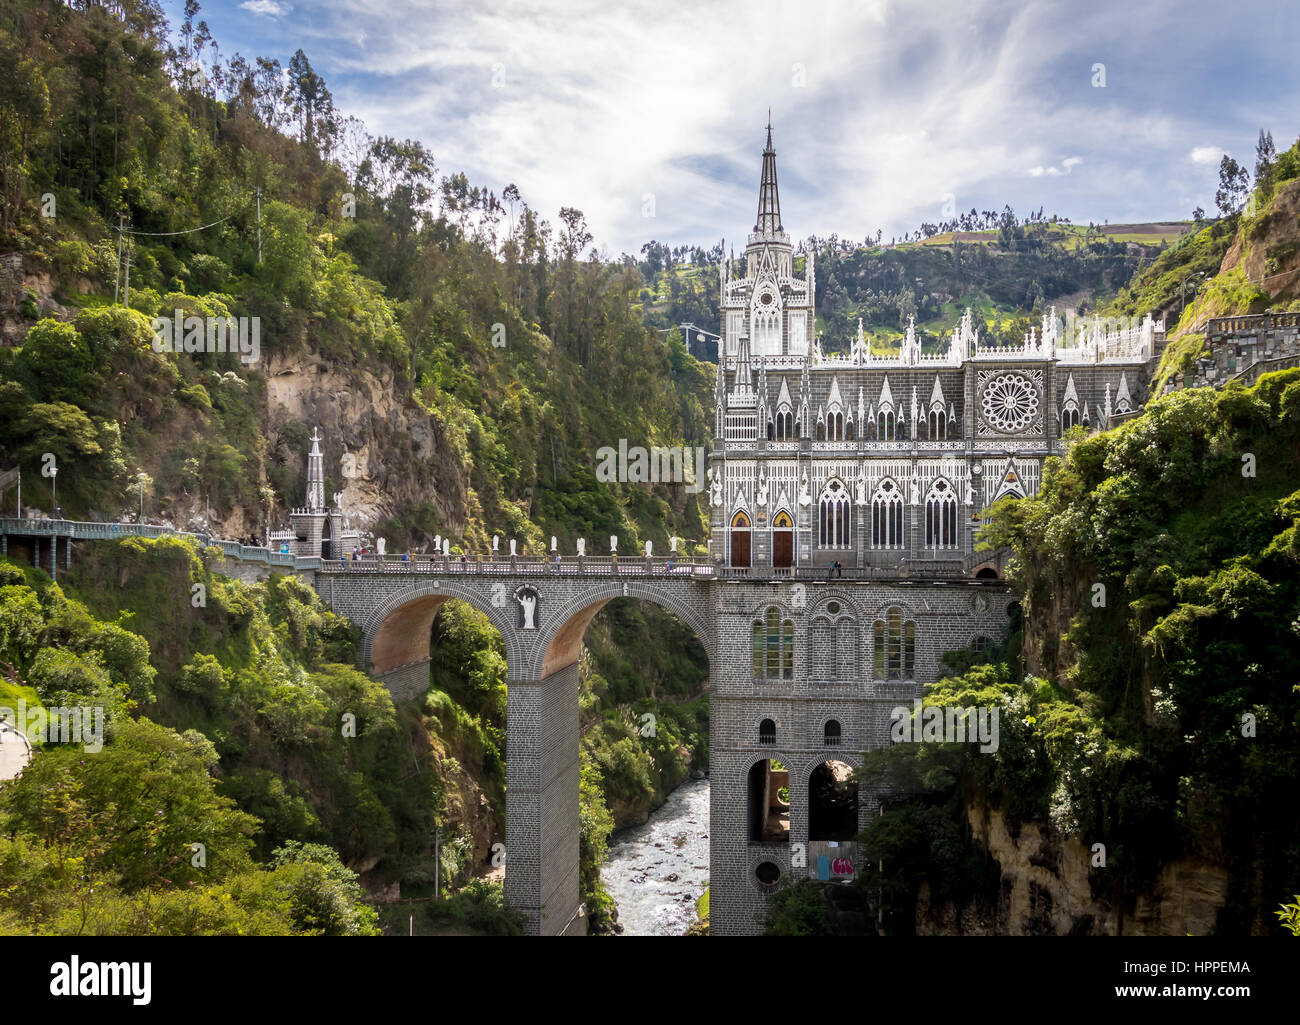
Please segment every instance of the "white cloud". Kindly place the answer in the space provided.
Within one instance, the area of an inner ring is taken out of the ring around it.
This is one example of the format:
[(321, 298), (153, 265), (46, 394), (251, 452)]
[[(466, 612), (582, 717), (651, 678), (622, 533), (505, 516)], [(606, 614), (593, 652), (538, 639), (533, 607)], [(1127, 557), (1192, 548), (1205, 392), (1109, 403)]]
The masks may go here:
[[(771, 105), (785, 225), (791, 234), (858, 238), (881, 227), (886, 238), (941, 216), (948, 195), (958, 209), (1051, 204), (1064, 215), (1101, 218), (1122, 197), (1168, 217), (1171, 169), (1198, 139), (1222, 131), (1191, 101), (1184, 110), (1162, 104), (1131, 75), (1091, 89), (1091, 65), (1099, 58), (1124, 68), (1126, 55), (1167, 29), (1173, 0), (1133, 9), (1124, 40), (1114, 40), (1114, 4), (1079, 11), (1056, 1), (1027, 5), (1017, 0), (935, 0), (921, 8), (888, 0), (809, 0), (797, 5), (756, 4), (751, 0), (661, 0), (652, 11), (594, 0), (505, 0), (493, 5), (433, 5), (421, 0), (392, 0), (380, 17), (366, 0), (323, 0), (293, 17), (295, 37), (328, 80), (339, 108), (363, 118), (372, 134), (419, 138), (434, 154), (441, 174), (457, 170), (497, 191), (514, 181), (528, 203), (552, 221), (561, 205), (581, 207), (598, 244), (631, 252), (649, 238), (672, 242), (742, 239), (754, 221), (764, 124)], [(249, 0), (245, 9), (281, 8), (280, 0)], [(641, 216), (646, 193), (653, 194), (655, 218)], [(1071, 175), (1087, 156), (1090, 174)]]
[(1189, 157), (1194, 164), (1203, 165), (1214, 165), (1220, 162), (1225, 152), (1222, 148), (1211, 145), (1196, 146), (1191, 150)]
[(239, 4), (240, 8), (254, 14), (263, 15), (271, 17), (282, 17), (288, 14), (293, 8), (289, 5), (280, 3), (275, 0), (246, 0)]
[(1083, 162), (1082, 157), (1072, 156), (1064, 159), (1060, 166), (1046, 166), (1038, 165), (1028, 169), (1028, 174), (1032, 177), (1050, 176), (1055, 177), (1069, 174), (1074, 167)]

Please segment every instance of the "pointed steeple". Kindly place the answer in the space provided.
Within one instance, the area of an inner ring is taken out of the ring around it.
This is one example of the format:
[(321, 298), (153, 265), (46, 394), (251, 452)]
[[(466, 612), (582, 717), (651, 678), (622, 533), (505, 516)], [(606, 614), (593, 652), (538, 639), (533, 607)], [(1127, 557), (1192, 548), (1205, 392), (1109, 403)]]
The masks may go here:
[(307, 510), (318, 511), (325, 508), (324, 491), (323, 456), (319, 444), (320, 440), (318, 428), (314, 428), (311, 440), (312, 444), (308, 459), (307, 488)]
[(777, 234), (783, 231), (780, 214), (777, 178), (769, 112), (766, 146), (763, 155), (763, 159), (757, 220), (754, 229), (755, 233), (770, 234)]

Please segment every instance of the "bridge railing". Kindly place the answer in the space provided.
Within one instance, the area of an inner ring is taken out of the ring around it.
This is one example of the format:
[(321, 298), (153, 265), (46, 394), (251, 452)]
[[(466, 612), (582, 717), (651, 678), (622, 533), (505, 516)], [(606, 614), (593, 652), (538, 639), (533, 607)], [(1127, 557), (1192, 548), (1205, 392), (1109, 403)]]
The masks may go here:
[(194, 539), (205, 547), (217, 547), (228, 557), (247, 562), (262, 563), (301, 571), (319, 569), (320, 558), (306, 558), (270, 550), (264, 547), (243, 545), (239, 542), (216, 539), (207, 534), (177, 530), (168, 526), (131, 523), (116, 523), (23, 517), (2, 517), (0, 521), (0, 534), (41, 537), (67, 537), (78, 540), (112, 540), (135, 536), (154, 539), (169, 536)]
[(482, 576), (585, 576), (590, 575), (711, 577), (717, 574), (714, 564), (696, 560), (634, 557), (616, 560), (606, 556), (561, 557), (560, 562), (534, 557), (517, 557), (505, 560), (481, 560), (448, 556), (412, 555), (369, 555), (320, 560), (320, 573), (399, 573)]

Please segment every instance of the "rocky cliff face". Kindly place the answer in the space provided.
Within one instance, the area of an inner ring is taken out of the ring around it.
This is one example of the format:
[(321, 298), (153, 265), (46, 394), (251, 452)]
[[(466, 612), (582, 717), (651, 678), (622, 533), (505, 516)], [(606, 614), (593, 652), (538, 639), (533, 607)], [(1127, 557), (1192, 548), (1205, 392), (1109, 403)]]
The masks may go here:
[(265, 367), (267, 391), (266, 435), (276, 437), (287, 422), (294, 421), (322, 429), (326, 476), (343, 495), (343, 506), (355, 521), (366, 527), (426, 502), (434, 505), (440, 521), (453, 535), (465, 528), (468, 467), (463, 467), (445, 444), (440, 426), (411, 400), (397, 395), (391, 370), (344, 374), (305, 346), (288, 355), (274, 354)]
[[(974, 844), (986, 848), (1002, 869), (997, 903), (980, 902), (959, 906), (949, 902), (932, 903), (928, 888), (923, 884), (916, 904), (916, 932), (925, 935), (1206, 935), (1214, 931), (1218, 913), (1228, 898), (1227, 868), (1190, 857), (1166, 865), (1149, 892), (1136, 895), (1129, 908), (1119, 908), (1093, 897), (1090, 879), (1106, 869), (1091, 867), (1092, 854), (1077, 837), (1059, 838), (1036, 824), (1027, 824), (1013, 837), (1000, 812), (981, 804), (966, 807)], [(1263, 923), (1256, 922), (1252, 932), (1264, 934)]]
[(1259, 219), (1245, 223), (1221, 262), (1220, 273), (1225, 273), (1240, 265), (1250, 282), (1260, 287), (1273, 301), (1285, 301), (1300, 298), (1300, 179), (1279, 187)]

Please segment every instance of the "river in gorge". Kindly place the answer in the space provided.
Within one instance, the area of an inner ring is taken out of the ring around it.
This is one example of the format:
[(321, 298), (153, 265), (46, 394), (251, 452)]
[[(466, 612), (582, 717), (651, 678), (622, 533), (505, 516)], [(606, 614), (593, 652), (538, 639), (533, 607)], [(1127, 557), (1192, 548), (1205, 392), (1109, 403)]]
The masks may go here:
[(682, 935), (697, 919), (695, 903), (709, 885), (709, 783), (708, 779), (686, 781), (669, 795), (664, 805), (652, 812), (645, 824), (622, 830), (611, 837), (609, 857), (600, 874), (605, 887), (616, 903), (624, 935)]

